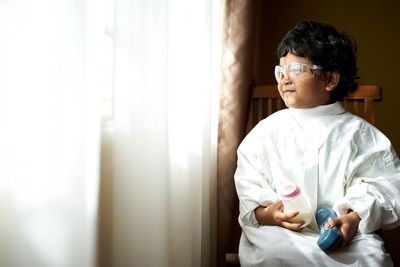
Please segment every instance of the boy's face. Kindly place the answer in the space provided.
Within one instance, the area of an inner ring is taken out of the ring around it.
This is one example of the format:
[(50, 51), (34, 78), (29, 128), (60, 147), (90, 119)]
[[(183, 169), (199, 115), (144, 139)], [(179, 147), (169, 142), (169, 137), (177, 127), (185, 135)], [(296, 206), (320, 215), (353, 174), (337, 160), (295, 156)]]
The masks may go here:
[[(315, 75), (310, 75), (306, 78), (300, 79), (283, 77), (283, 78), (278, 85), (278, 89), (280, 94), (286, 105), (286, 106), (296, 108), (310, 108), (318, 106), (323, 105), (329, 104), (331, 101), (330, 88), (327, 87), (325, 79), (321, 79), (318, 74), (319, 69)], [(280, 66), (284, 66), (287, 64), (294, 62), (309, 64), (313, 63), (308, 59), (303, 57), (299, 57), (290, 53), (285, 56), (280, 58)]]

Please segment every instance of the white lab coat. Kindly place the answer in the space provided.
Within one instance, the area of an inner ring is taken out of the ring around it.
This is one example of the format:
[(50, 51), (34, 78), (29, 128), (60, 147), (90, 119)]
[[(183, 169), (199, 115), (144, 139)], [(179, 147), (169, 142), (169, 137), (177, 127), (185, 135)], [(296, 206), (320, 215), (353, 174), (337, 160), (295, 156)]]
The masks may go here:
[[(240, 202), (239, 222), (243, 230), (239, 248), (241, 266), (392, 266), (390, 256), (384, 252), (382, 240), (372, 232), (381, 229), (389, 229), (400, 225), (400, 162), (390, 142), (381, 132), (364, 120), (344, 110), (340, 103), (336, 103), (308, 109), (287, 109), (276, 112), (259, 123), (245, 138), (238, 149), (238, 164), (235, 176), (235, 183)], [(325, 253), (317, 246), (318, 233), (315, 221), (298, 233), (276, 226), (259, 226), (253, 211), (260, 205), (267, 206), (279, 200), (276, 188), (289, 181), (298, 184), (313, 213), (322, 206), (332, 207), (339, 216), (351, 209), (357, 212), (361, 219), (358, 232), (349, 245), (340, 251)]]

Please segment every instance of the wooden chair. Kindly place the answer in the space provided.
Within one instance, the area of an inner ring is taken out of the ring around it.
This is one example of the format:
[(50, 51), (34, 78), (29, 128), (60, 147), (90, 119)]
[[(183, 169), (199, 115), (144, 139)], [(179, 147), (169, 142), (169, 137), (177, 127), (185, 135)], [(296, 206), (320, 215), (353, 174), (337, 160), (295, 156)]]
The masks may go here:
[[(275, 112), (286, 107), (281, 98), (277, 89), (276, 85), (261, 85), (251, 87), (247, 124), (246, 129), (247, 133), (261, 120)], [(370, 123), (375, 124), (374, 108), (373, 103), (382, 100), (382, 91), (380, 87), (373, 85), (359, 85), (356, 90), (352, 92), (344, 99), (343, 104), (345, 109), (357, 115), (362, 117)], [(400, 255), (397, 254), (400, 249), (400, 228), (388, 231), (379, 231), (385, 243), (387, 252), (390, 253), (396, 267), (400, 265)], [(235, 240), (233, 240), (235, 249), (235, 251), (228, 251), (225, 255), (225, 260), (226, 266), (240, 266), (238, 254), (239, 239), (235, 238), (241, 234), (235, 232), (231, 234)], [(223, 222), (232, 226), (233, 231), (241, 231), (237, 221), (238, 214), (239, 210), (233, 210), (232, 213), (237, 215), (234, 221)], [(237, 194), (231, 198), (238, 202)]]

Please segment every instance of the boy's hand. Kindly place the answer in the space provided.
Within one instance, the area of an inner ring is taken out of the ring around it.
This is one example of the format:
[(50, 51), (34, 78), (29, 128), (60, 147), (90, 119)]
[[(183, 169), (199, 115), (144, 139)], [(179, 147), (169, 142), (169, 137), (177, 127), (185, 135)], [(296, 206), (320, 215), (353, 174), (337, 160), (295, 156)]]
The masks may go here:
[(255, 214), (256, 218), (260, 224), (265, 225), (276, 225), (295, 231), (299, 231), (303, 228), (300, 227), (305, 223), (304, 221), (295, 223), (291, 222), (288, 220), (298, 215), (298, 211), (286, 212), (282, 212), (283, 205), (282, 201), (279, 201), (267, 207), (260, 206), (255, 210)]
[(357, 212), (350, 210), (348, 214), (340, 216), (335, 218), (328, 224), (328, 228), (330, 228), (334, 226), (338, 226), (340, 228), (342, 236), (342, 241), (335, 250), (337, 250), (341, 249), (346, 246), (347, 243), (353, 238), (357, 231), (359, 223), (361, 219), (358, 215)]

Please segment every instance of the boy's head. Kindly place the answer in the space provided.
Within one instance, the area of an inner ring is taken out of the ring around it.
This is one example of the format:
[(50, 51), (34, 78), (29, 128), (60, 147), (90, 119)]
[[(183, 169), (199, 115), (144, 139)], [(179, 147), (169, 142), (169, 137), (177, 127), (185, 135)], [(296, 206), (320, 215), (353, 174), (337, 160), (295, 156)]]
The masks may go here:
[(278, 57), (281, 61), (282, 67), (282, 59), (288, 56), (289, 54), (300, 58), (306, 58), (312, 65), (319, 66), (309, 70), (321, 80), (325, 80), (330, 79), (332, 73), (336, 73), (337, 80), (334, 87), (329, 90), (330, 98), (330, 102), (341, 100), (346, 96), (348, 91), (356, 87), (355, 79), (357, 79), (356, 50), (357, 48), (354, 39), (349, 35), (345, 33), (339, 33), (336, 29), (329, 25), (312, 21), (302, 21), (293, 29), (287, 33), (279, 45), (278, 50)]

